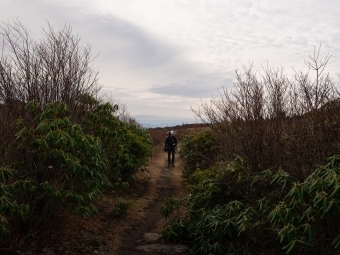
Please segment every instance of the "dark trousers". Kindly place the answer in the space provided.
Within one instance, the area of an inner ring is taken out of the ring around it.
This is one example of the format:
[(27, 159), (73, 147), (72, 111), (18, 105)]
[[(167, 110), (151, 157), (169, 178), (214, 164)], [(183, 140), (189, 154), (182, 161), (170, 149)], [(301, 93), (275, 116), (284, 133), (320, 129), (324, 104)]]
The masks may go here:
[(168, 151), (168, 165), (170, 165), (170, 161), (173, 165), (174, 164), (175, 156), (175, 149), (171, 149), (169, 150)]

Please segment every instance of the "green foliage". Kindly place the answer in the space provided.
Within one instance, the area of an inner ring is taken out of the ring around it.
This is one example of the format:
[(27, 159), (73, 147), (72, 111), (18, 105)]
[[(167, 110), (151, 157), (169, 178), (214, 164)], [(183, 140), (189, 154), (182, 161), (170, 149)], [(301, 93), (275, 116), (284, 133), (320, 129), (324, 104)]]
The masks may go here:
[(270, 251), (270, 254), (292, 253), (297, 254), (318, 254), (322, 253), (334, 254), (340, 251), (339, 221), (340, 211), (340, 156), (335, 156), (328, 159), (328, 165), (317, 167), (303, 182), (299, 182), (293, 177), (281, 169), (275, 172), (268, 170), (256, 173), (252, 173), (245, 162), (239, 157), (231, 162), (221, 162), (205, 170), (197, 170), (190, 176), (188, 189), (190, 194), (182, 199), (171, 198), (167, 199), (161, 210), (162, 215), (168, 220), (164, 233), (164, 239), (176, 242), (190, 242), (193, 254), (258, 254)]
[(340, 223), (339, 217), (340, 215), (340, 156), (335, 156), (328, 159), (328, 164), (324, 166), (320, 166), (301, 183), (291, 179), (290, 189), (286, 196), (276, 206), (270, 213), (268, 217), (277, 233), (280, 243), (286, 244), (283, 248), (289, 253), (292, 251), (299, 251), (306, 250), (310, 252), (315, 249), (331, 251), (333, 249), (338, 252), (340, 251), (339, 227)]
[(94, 111), (88, 113), (87, 121), (83, 124), (86, 131), (98, 137), (102, 140), (102, 156), (108, 159), (109, 164), (108, 169), (107, 176), (116, 184), (129, 180), (132, 176), (146, 164), (151, 153), (152, 147), (152, 141), (150, 136), (147, 131), (135, 124), (123, 122), (114, 116), (114, 113), (118, 110), (118, 106), (107, 103), (98, 106)]
[(122, 130), (127, 130), (124, 132), (124, 136), (121, 137), (120, 144), (122, 151), (119, 152), (117, 156), (117, 163), (123, 180), (129, 180), (133, 175), (135, 173), (146, 165), (151, 154), (152, 150), (152, 140), (150, 136), (146, 130), (133, 123), (128, 123), (122, 122), (121, 125)]
[[(165, 239), (180, 242), (185, 241), (191, 243), (193, 254), (223, 254), (227, 251), (231, 254), (238, 254), (241, 252), (249, 253), (253, 252), (252, 247), (256, 244), (257, 247), (266, 247), (270, 241), (269, 237), (271, 233), (268, 229), (269, 225), (266, 221), (265, 213), (268, 212), (272, 205), (271, 200), (258, 202), (256, 199), (261, 195), (267, 193), (271, 195), (272, 191), (267, 188), (270, 183), (271, 177), (271, 172), (267, 171), (254, 175), (250, 175), (245, 163), (239, 156), (233, 162), (220, 162), (206, 170), (198, 170), (193, 173), (189, 179), (190, 183), (189, 188), (190, 195), (181, 200), (170, 199), (163, 206), (161, 211), (164, 216), (168, 218), (168, 223), (164, 232)], [(258, 211), (258, 204), (261, 204), (262, 210)], [(259, 239), (254, 238), (255, 232)]]
[(5, 167), (0, 167), (0, 196), (1, 194), (0, 201), (0, 240), (7, 238), (10, 234), (8, 227), (9, 222), (7, 221), (12, 217), (17, 217), (19, 220), (24, 221), (26, 220), (28, 216), (29, 208), (27, 204), (19, 204), (14, 200), (16, 191), (20, 185), (26, 185), (26, 183), (22, 181), (12, 182), (12, 178), (17, 173), (12, 169)]
[[(110, 184), (102, 171), (107, 168), (107, 161), (101, 157), (101, 142), (99, 138), (84, 133), (81, 127), (70, 120), (67, 106), (63, 103), (48, 104), (33, 122), (27, 123), (20, 119), (17, 123), (18, 132), (7, 153), (8, 158), (12, 160), (10, 167), (14, 170), (12, 178), (2, 181), (2, 185), (6, 184), (13, 186), (12, 200), (29, 207), (28, 222), (32, 227), (36, 227), (49, 217), (65, 206), (78, 213), (90, 216), (98, 211), (91, 202)], [(31, 109), (36, 108), (35, 104), (30, 104)]]
[(110, 217), (115, 218), (117, 218), (127, 213), (128, 209), (131, 207), (132, 203), (131, 201), (121, 201), (115, 205), (110, 211)]
[(173, 196), (166, 199), (164, 204), (161, 206), (160, 211), (161, 215), (168, 219), (169, 224), (167, 225), (166, 229), (167, 230), (163, 232), (163, 235), (164, 239), (173, 242), (177, 242), (181, 243), (185, 241), (186, 241), (186, 239), (182, 239), (182, 237), (187, 237), (190, 235), (189, 230), (184, 222), (183, 217), (182, 217), (184, 212), (181, 210), (185, 209), (186, 200), (183, 200), (177, 199)]
[[(0, 171), (0, 238), (4, 239), (13, 231), (23, 232), (22, 228), (28, 231), (39, 231), (51, 217), (68, 208), (74, 212), (83, 215), (90, 216), (98, 212), (93, 203), (97, 196), (108, 188), (120, 189), (128, 186), (127, 180), (131, 178), (136, 171), (143, 170), (151, 153), (151, 139), (149, 134), (137, 124), (123, 122), (114, 116), (119, 106), (108, 104), (99, 105), (90, 97), (84, 97), (93, 108), (98, 105), (93, 111), (83, 108), (82, 127), (70, 117), (70, 113), (66, 104), (60, 102), (48, 104), (44, 107), (31, 102), (26, 105), (26, 117), (17, 121), (15, 138), (7, 149)], [(126, 212), (128, 204), (120, 203), (112, 210), (112, 215), (119, 215)]]
[(185, 164), (184, 165), (183, 176), (187, 178), (192, 173), (197, 169), (205, 169), (213, 165), (216, 160), (217, 160), (218, 156), (219, 148), (216, 142), (210, 129), (206, 129), (198, 133), (191, 134), (184, 137), (181, 142), (181, 148), (179, 154), (183, 159)]

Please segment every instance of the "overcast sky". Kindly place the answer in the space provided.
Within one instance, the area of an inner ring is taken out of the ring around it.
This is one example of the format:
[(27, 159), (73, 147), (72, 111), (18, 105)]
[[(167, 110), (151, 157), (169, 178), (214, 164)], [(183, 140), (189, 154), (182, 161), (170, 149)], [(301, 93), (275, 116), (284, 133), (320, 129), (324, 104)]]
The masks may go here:
[(93, 63), (93, 68), (99, 72), (99, 81), (103, 86), (102, 93), (115, 100), (126, 105), (132, 117), (145, 126), (165, 126), (196, 122), (195, 117), (190, 108), (198, 108), (201, 101), (207, 101), (223, 87), (231, 87), (235, 78), (235, 70), (252, 62), (257, 69), (268, 64), (274, 67), (283, 67), (288, 74), (294, 70), (307, 70), (303, 61), (313, 54), (314, 48), (322, 44), (321, 56), (332, 55), (327, 70), (334, 75), (339, 72), (340, 60), (340, 0), (280, 0), (109, 0), (0, 0), (0, 21), (6, 23), (18, 19), (31, 31), (32, 37), (39, 38), (43, 27), (47, 28), (47, 22), (57, 28), (67, 23), (72, 26), (73, 31), (81, 37), (81, 44), (91, 44), (93, 54), (100, 53)]

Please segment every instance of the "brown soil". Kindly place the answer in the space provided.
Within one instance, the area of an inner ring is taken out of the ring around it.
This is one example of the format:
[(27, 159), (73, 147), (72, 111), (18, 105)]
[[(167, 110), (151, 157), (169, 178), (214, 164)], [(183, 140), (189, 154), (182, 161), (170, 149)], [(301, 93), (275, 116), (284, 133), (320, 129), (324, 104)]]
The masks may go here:
[[(14, 254), (31, 255), (35, 254), (54, 255), (59, 255), (63, 254), (74, 255), (82, 254), (123, 255), (144, 254), (143, 251), (136, 250), (136, 247), (146, 244), (142, 236), (146, 233), (152, 232), (161, 233), (165, 223), (164, 218), (160, 215), (159, 211), (166, 198), (174, 195), (179, 196), (183, 194), (184, 181), (181, 177), (182, 162), (176, 158), (176, 167), (167, 168), (167, 154), (163, 153), (158, 153), (151, 158), (149, 164), (148, 171), (138, 173), (135, 181), (131, 183), (130, 188), (125, 192), (121, 194), (104, 194), (99, 197), (96, 205), (100, 213), (90, 218), (82, 217), (73, 215), (63, 216), (61, 220), (51, 223), (53, 227), (42, 235), (33, 240), (24, 239), (20, 241), (20, 247)], [(113, 218), (110, 214), (111, 209), (120, 201), (130, 201), (132, 205), (125, 215), (118, 218)]]
[(170, 197), (176, 194), (178, 195), (183, 189), (182, 180), (180, 176), (180, 171), (181, 165), (177, 159), (177, 167), (167, 167), (166, 157), (160, 156), (152, 163), (151, 170), (154, 174), (154, 181), (153, 185), (155, 185), (149, 195), (149, 202), (143, 211), (143, 214), (136, 217), (133, 224), (124, 231), (124, 237), (118, 249), (116, 254), (123, 255), (145, 254), (144, 252), (136, 249), (137, 246), (145, 245), (143, 237), (145, 233), (161, 233), (165, 223), (164, 218), (160, 215), (159, 211), (166, 198)]

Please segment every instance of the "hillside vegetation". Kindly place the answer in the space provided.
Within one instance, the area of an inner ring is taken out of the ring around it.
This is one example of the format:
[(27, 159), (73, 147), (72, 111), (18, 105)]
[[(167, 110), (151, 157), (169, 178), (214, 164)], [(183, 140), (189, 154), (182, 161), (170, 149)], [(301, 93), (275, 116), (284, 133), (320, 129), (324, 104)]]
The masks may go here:
[(232, 89), (223, 89), (219, 96), (207, 103), (203, 103), (199, 109), (194, 111), (200, 118), (210, 125), (210, 129), (192, 133), (182, 139), (180, 154), (185, 162), (183, 173), (189, 183), (187, 196), (181, 199), (169, 198), (163, 206), (161, 212), (168, 221), (164, 233), (165, 240), (191, 244), (193, 254), (338, 254), (340, 250), (340, 165), (339, 147), (340, 137), (340, 106), (338, 86), (324, 70), (330, 56), (320, 60), (317, 49), (306, 63), (309, 69), (308, 73), (298, 72), (289, 78), (282, 69), (268, 68), (256, 73), (250, 67), (236, 72), (236, 83)]

